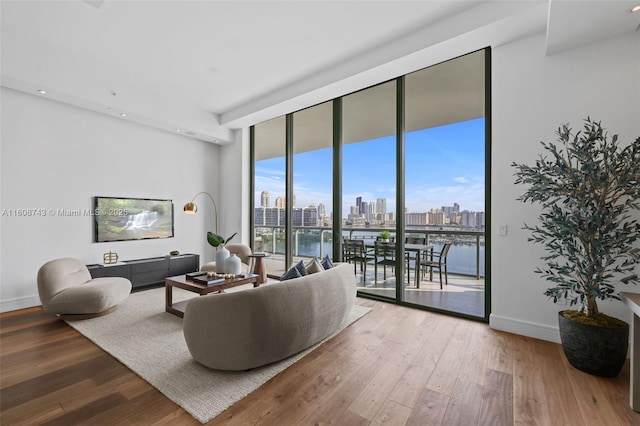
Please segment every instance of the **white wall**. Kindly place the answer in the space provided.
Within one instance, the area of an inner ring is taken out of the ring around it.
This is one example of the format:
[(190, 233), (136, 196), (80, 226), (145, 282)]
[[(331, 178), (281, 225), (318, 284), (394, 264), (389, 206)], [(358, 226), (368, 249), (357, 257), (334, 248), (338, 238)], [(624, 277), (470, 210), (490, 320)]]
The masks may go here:
[(249, 205), (250, 197), (249, 193), (250, 173), (249, 136), (248, 128), (236, 130), (233, 135), (233, 144), (222, 146), (220, 156), (220, 185), (221, 208), (219, 207), (222, 222), (226, 229), (225, 238), (236, 232), (239, 233), (230, 243), (243, 243), (250, 246), (249, 235), (249, 226), (250, 212)]
[(201, 195), (196, 201), (199, 207), (198, 215), (192, 216), (182, 214), (182, 208), (198, 191), (208, 191), (218, 200), (220, 147), (211, 143), (198, 141), (74, 107), (38, 96), (2, 88), (1, 135), (1, 186), (0, 209), (67, 209), (71, 210), (92, 208), (92, 197), (97, 195), (173, 199), (175, 237), (167, 239), (104, 243), (93, 243), (92, 217), (14, 217), (6, 215), (1, 216), (0, 287), (0, 312), (41, 304), (37, 296), (36, 278), (37, 270), (46, 261), (60, 257), (76, 257), (87, 263), (101, 263), (103, 252), (116, 251), (122, 260), (168, 255), (171, 250), (200, 254), (202, 263), (214, 259), (214, 250), (206, 242), (206, 231), (213, 228), (213, 208), (210, 201)]
[[(535, 224), (539, 209), (515, 201), (526, 187), (514, 185), (512, 162), (532, 164), (542, 151), (539, 141), (556, 141), (555, 131), (562, 123), (571, 123), (575, 130), (582, 128), (582, 120), (588, 116), (599, 121), (613, 134), (618, 133), (622, 141), (629, 143), (640, 135), (640, 37), (635, 33), (547, 57), (545, 57), (545, 35), (530, 37), (494, 49), (492, 66), (493, 104), (492, 186), (492, 304), (491, 327), (553, 341), (559, 341), (557, 330), (557, 312), (566, 306), (552, 304), (542, 293), (551, 286), (532, 270), (540, 264), (539, 257), (544, 253), (541, 247), (526, 241), (529, 234), (521, 229), (524, 223)], [(599, 302), (600, 311), (629, 321), (630, 312), (620, 301)], [(508, 236), (497, 236), (498, 225), (508, 225)], [(640, 292), (640, 287), (619, 285), (618, 290)]]

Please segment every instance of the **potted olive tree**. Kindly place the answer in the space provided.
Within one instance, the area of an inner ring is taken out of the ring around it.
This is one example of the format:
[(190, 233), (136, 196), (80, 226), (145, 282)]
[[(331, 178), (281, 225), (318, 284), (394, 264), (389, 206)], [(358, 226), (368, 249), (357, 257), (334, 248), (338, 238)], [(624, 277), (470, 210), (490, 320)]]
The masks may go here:
[(540, 204), (542, 211), (537, 225), (523, 225), (531, 234), (529, 241), (543, 245), (546, 253), (542, 258), (544, 265), (534, 270), (553, 285), (544, 292), (554, 303), (563, 300), (576, 309), (559, 312), (559, 327), (563, 349), (571, 365), (583, 371), (600, 376), (613, 377), (619, 373), (626, 359), (629, 328), (627, 323), (599, 312), (597, 300), (620, 299), (615, 287), (617, 283), (640, 284), (637, 267), (640, 263), (640, 248), (635, 244), (640, 237), (640, 225), (637, 214), (640, 209), (640, 138), (623, 148), (619, 146), (617, 134), (610, 138), (600, 123), (587, 118), (583, 130), (574, 134), (567, 124), (557, 130), (558, 144), (541, 142), (546, 154), (540, 156), (532, 166), (513, 163), (517, 184), (528, 185), (526, 192), (517, 199), (525, 203)]

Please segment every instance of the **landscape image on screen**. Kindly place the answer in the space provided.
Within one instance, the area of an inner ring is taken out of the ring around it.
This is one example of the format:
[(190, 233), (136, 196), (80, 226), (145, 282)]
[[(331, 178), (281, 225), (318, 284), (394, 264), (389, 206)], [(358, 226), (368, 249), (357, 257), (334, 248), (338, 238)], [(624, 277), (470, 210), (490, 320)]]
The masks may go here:
[(105, 197), (94, 197), (94, 206), (93, 215), (95, 219), (95, 242), (103, 242), (163, 238), (174, 237), (173, 222), (173, 205), (172, 200), (125, 198)]

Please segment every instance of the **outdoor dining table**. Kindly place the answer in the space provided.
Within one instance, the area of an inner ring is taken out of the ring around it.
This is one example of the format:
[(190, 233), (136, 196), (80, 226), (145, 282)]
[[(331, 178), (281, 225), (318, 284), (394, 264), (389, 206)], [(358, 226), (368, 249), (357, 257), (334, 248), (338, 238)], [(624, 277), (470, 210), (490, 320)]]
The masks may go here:
[[(421, 244), (405, 243), (404, 246), (405, 252), (416, 252), (415, 263), (415, 284), (416, 288), (419, 288), (420, 280), (419, 271), (421, 259), (423, 252), (426, 257), (428, 252), (432, 257), (433, 253), (434, 246), (430, 244)], [(371, 248), (375, 248), (375, 240), (365, 240), (365, 247)], [(430, 273), (430, 280), (433, 281), (433, 271), (431, 268)]]

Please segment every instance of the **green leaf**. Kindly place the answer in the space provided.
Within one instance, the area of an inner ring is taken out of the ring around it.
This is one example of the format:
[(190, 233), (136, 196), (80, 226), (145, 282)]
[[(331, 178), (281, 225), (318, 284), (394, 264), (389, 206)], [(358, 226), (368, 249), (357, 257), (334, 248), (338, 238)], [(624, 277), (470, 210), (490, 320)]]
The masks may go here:
[(237, 235), (237, 232), (225, 239), (224, 237), (219, 235), (212, 232), (207, 232), (207, 240), (210, 245), (216, 248), (220, 246), (224, 247), (231, 239)]
[(224, 239), (220, 236), (211, 232), (207, 232), (207, 240), (210, 245), (214, 247), (217, 247), (224, 243)]
[(225, 245), (234, 237), (235, 237), (236, 234), (237, 236), (237, 232), (235, 233), (229, 237), (224, 241), (224, 245)]

